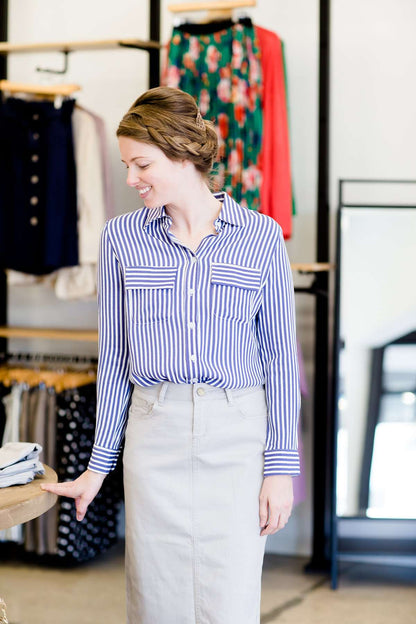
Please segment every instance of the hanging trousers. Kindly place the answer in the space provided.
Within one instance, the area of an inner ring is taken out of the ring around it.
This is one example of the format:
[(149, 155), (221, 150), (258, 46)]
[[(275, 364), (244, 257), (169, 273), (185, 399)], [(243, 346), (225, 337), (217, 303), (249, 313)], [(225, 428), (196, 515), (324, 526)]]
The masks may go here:
[(260, 536), (259, 515), (259, 496), (263, 478), (263, 456), (267, 425), (267, 407), (263, 386), (233, 390), (216, 388), (205, 383), (185, 384), (162, 382), (150, 387), (134, 386), (125, 438), (125, 446), (123, 459), (126, 515), (126, 556), (127, 624), (258, 624), (260, 620), (261, 579), (266, 537)]

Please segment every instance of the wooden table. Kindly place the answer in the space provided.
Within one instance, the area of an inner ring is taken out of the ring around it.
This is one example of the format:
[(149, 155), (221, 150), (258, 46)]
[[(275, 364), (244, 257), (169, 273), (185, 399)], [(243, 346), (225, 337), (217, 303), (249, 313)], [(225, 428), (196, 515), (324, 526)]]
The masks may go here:
[(56, 483), (58, 479), (54, 470), (48, 466), (44, 465), (45, 470), (45, 474), (36, 478), (28, 484), (12, 486), (4, 488), (0, 488), (0, 529), (6, 529), (33, 519), (44, 513), (56, 503), (57, 495), (48, 492), (41, 489), (40, 485), (47, 482)]

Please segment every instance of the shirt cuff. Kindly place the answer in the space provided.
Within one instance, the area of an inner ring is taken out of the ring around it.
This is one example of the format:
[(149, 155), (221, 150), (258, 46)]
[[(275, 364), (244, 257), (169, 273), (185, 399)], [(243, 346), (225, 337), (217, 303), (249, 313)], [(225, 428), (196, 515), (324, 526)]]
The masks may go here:
[(300, 475), (300, 465), (299, 454), (297, 450), (264, 450), (264, 476), (284, 474), (295, 476)]
[(110, 449), (94, 445), (92, 451), (88, 467), (89, 470), (103, 474), (107, 474), (115, 468), (120, 451), (119, 449)]

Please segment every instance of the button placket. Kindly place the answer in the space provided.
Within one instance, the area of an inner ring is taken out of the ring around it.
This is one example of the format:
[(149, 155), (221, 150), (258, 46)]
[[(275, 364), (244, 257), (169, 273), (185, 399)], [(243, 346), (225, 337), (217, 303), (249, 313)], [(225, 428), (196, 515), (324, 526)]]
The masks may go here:
[[(39, 143), (40, 135), (38, 124), (40, 117), (39, 113), (32, 113), (32, 120), (33, 123), (31, 133), (31, 141), (33, 152), (30, 157), (32, 165), (32, 169), (30, 177), (30, 182), (31, 186), (37, 185), (39, 182), (39, 176), (37, 171), (39, 159), (39, 155), (37, 151)], [(30, 192), (29, 203), (32, 208), (38, 206), (39, 200), (38, 192), (34, 189)], [(34, 214), (32, 209), (32, 215), (29, 219), (29, 222), (32, 227), (36, 227), (39, 223), (39, 214)]]
[(197, 369), (197, 356), (196, 333), (195, 329), (196, 327), (196, 304), (195, 291), (197, 271), (197, 263), (198, 259), (196, 256), (192, 256), (189, 264), (187, 280), (187, 293), (188, 293), (186, 309), (187, 315), (187, 325), (188, 329), (187, 334), (188, 352), (191, 365), (190, 375), (192, 380), (196, 379)]

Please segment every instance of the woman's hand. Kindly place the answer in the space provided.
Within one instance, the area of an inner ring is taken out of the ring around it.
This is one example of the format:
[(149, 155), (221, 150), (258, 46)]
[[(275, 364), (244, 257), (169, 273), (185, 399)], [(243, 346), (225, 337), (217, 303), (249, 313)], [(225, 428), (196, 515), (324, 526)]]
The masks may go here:
[(259, 511), (261, 532), (261, 536), (274, 534), (286, 525), (290, 516), (293, 505), (293, 490), (292, 477), (289, 475), (271, 475), (264, 478), (259, 497)]
[(106, 475), (87, 470), (73, 481), (58, 483), (54, 484), (50, 483), (42, 484), (40, 488), (58, 495), (75, 499), (76, 509), (76, 519), (81, 522), (84, 518), (88, 507), (99, 491)]

